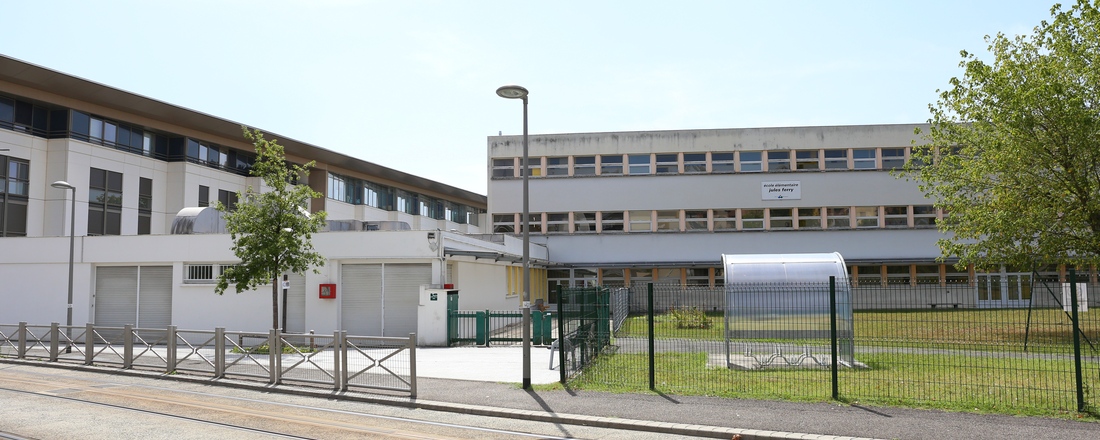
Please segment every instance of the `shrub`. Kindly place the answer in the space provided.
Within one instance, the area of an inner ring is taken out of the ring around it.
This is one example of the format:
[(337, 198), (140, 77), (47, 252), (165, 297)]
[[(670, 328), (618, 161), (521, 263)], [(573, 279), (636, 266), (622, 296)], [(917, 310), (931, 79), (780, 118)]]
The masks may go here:
[(674, 308), (671, 313), (673, 319), (676, 323), (676, 327), (682, 329), (709, 329), (712, 324), (704, 312), (694, 307)]

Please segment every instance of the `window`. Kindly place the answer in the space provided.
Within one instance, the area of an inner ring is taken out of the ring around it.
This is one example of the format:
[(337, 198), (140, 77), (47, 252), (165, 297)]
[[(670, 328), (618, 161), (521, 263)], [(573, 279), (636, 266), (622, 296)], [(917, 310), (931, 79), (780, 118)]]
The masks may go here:
[(822, 224), (821, 219), (821, 208), (798, 208), (798, 225), (799, 229), (820, 229)]
[(891, 285), (898, 284), (909, 284), (911, 281), (910, 265), (885, 265), (887, 280), (886, 278), (886, 283)]
[(875, 149), (855, 149), (852, 151), (853, 155), (853, 165), (854, 169), (876, 169), (877, 167), (876, 160), (877, 158)]
[(595, 166), (596, 160), (595, 156), (575, 156), (574, 161), (573, 176), (588, 176), (595, 175), (596, 168)]
[(603, 232), (620, 232), (624, 230), (624, 223), (623, 212), (602, 212), (600, 215), (600, 230)]
[(709, 268), (687, 268), (686, 273), (686, 285), (691, 286), (710, 286), (710, 281)]
[[(0, 237), (26, 236), (28, 207), (29, 173), (29, 162), (22, 160), (0, 155)], [(76, 196), (73, 194), (65, 194), (69, 197)]]
[(714, 210), (714, 231), (731, 230), (737, 230), (737, 226), (736, 222), (737, 218), (737, 213), (735, 209), (722, 209), (718, 210)]
[(884, 218), (886, 227), (895, 228), (903, 228), (908, 227), (908, 206), (886, 206), (884, 209)]
[(914, 228), (931, 228), (936, 226), (937, 216), (935, 207), (931, 205), (913, 205)]
[(665, 210), (661, 211), (657, 211), (657, 231), (680, 231), (680, 218), (678, 210)]
[(844, 170), (848, 169), (848, 151), (845, 149), (824, 150), (825, 169), (830, 170)]
[(815, 150), (800, 150), (795, 152), (796, 169), (801, 170), (819, 170), (819, 151)]
[(592, 233), (596, 232), (596, 221), (597, 217), (595, 212), (574, 212), (574, 233)]
[(879, 228), (878, 207), (871, 207), (855, 207), (856, 225), (857, 228)]
[(547, 213), (546, 232), (549, 233), (569, 233), (569, 217), (568, 213)]
[(921, 284), (938, 284), (940, 281), (940, 265), (915, 265), (916, 279), (916, 283)]
[(219, 202), (229, 211), (234, 211), (236, 208), (238, 200), (237, 193), (232, 191), (223, 190), (219, 190)]
[(646, 154), (646, 155), (628, 155), (629, 165), (629, 174), (634, 175), (643, 175), (650, 174), (650, 155)]
[(850, 222), (850, 208), (846, 207), (831, 207), (826, 209), (826, 226), (830, 229), (846, 229), (851, 227)]
[(706, 173), (706, 153), (684, 153), (684, 173)]
[(730, 152), (731, 153), (711, 153), (711, 172), (716, 173), (731, 173), (735, 171), (734, 157), (734, 153)]
[(770, 172), (790, 170), (790, 151), (767, 151), (768, 165), (768, 171)]
[(546, 176), (568, 176), (569, 171), (568, 157), (546, 157)]
[(739, 158), (740, 172), (758, 172), (762, 171), (762, 152), (756, 151), (743, 151), (739, 153)]
[(616, 155), (614, 156), (600, 156), (601, 166), (601, 175), (619, 175), (623, 174), (623, 157)]
[[(947, 264), (945, 267), (945, 282), (949, 284), (968, 284), (970, 281), (968, 271), (966, 268), (959, 270), (955, 268), (953, 264)], [(1055, 274), (1055, 280), (1057, 277)]]
[[(538, 177), (542, 175), (542, 168), (541, 159), (536, 157), (528, 157), (528, 167), (530, 170), (529, 176), (534, 177)], [(524, 159), (520, 158), (520, 162), (521, 172), (520, 176), (522, 177), (523, 173), (523, 160)]]
[(515, 177), (515, 160), (512, 158), (505, 158), (503, 159), (497, 158), (492, 159), (492, 178), (511, 178)]
[(793, 219), (792, 214), (793, 210), (790, 208), (771, 208), (769, 211), (769, 229), (775, 230), (778, 229), (793, 229)]
[(625, 282), (625, 271), (622, 269), (601, 269), (599, 281), (600, 285), (605, 286), (624, 286)]
[(121, 235), (121, 216), (123, 195), (122, 191), (123, 185), (123, 174), (91, 167), (89, 187), (88, 218), (88, 235)]
[(882, 148), (882, 169), (898, 169), (904, 167), (905, 157), (905, 148)]
[[(542, 222), (542, 213), (535, 213), (533, 214), (529, 214), (528, 223), (526, 226), (528, 227), (531, 234), (538, 234), (543, 233)], [(521, 232), (524, 225), (521, 224)]]
[(493, 214), (493, 233), (515, 233), (516, 229), (515, 224), (515, 218), (514, 214)]
[(708, 230), (708, 218), (706, 210), (687, 210), (685, 213), (685, 227), (687, 231), (704, 231)]
[(857, 267), (856, 265), (857, 279), (858, 284), (877, 284), (882, 283), (881, 266), (875, 265), (862, 265)]
[(764, 230), (764, 209), (741, 209), (741, 216), (742, 230)]
[(395, 190), (396, 211), (403, 212), (403, 213), (416, 215), (418, 207), (414, 195), (405, 191), (399, 190)]
[(656, 154), (655, 157), (656, 159), (655, 174), (678, 174), (678, 154)]
[(680, 268), (661, 268), (654, 271), (656, 276), (655, 282), (667, 285), (671, 284), (680, 285), (682, 284), (683, 270)]
[(652, 228), (652, 211), (629, 211), (629, 232), (651, 232)]
[(197, 207), (209, 207), (209, 187), (201, 185), (200, 184), (198, 194), (198, 198)]
[(138, 235), (146, 235), (151, 233), (151, 216), (152, 194), (152, 179), (146, 178), (139, 178), (138, 218)]

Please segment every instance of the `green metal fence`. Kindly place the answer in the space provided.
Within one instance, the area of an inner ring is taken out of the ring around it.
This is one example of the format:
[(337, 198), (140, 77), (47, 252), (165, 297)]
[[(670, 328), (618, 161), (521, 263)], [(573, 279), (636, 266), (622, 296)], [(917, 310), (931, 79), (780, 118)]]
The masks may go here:
[[(448, 312), (448, 346), (473, 344), (484, 346), (489, 346), (493, 344), (513, 344), (522, 342), (522, 312), (518, 310), (508, 311), (500, 311), (486, 310), (480, 311), (454, 310)], [(531, 340), (533, 345), (549, 345), (553, 342), (554, 336), (552, 330), (555, 313), (535, 310), (531, 312)]]
[[(1031, 414), (1053, 414), (1095, 410), (1100, 401), (1100, 319), (1100, 295), (1084, 295), (1074, 302), (1078, 285), (1024, 276), (1002, 276), (958, 284), (920, 283), (908, 279), (901, 283), (865, 282), (851, 285), (849, 304), (834, 304), (840, 308), (852, 307), (850, 340), (852, 359), (844, 363), (844, 332), (834, 330), (844, 320), (800, 312), (806, 305), (791, 301), (788, 311), (750, 320), (728, 319), (723, 312), (729, 292), (723, 288), (668, 285), (635, 286), (629, 290), (630, 314), (611, 336), (563, 379), (573, 387), (624, 392), (652, 390), (664, 393), (776, 399), (858, 401), (868, 403)], [(811, 285), (782, 286), (783, 292), (821, 290), (828, 282)], [(584, 334), (579, 323), (564, 329), (575, 337)], [(1085, 291), (1092, 294), (1099, 286), (1088, 286)], [(763, 292), (774, 286), (753, 286)], [(604, 317), (588, 315), (597, 322)]]

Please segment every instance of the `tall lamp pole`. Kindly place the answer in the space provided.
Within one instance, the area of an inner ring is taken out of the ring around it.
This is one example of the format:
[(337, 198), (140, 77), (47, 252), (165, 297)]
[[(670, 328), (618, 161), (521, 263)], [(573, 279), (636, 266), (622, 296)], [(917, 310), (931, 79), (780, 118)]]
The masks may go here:
[(528, 119), (527, 112), (529, 91), (525, 88), (517, 85), (506, 85), (495, 90), (498, 96), (509, 99), (521, 99), (523, 103), (523, 149), (522, 172), (522, 230), (523, 252), (522, 262), (523, 268), (522, 323), (522, 336), (523, 378), (522, 385), (523, 389), (531, 389), (531, 328), (530, 305), (530, 293), (531, 289), (529, 251), (530, 246), (529, 227), (530, 220), (529, 211), (529, 184)]
[(75, 232), (75, 193), (76, 187), (64, 181), (56, 181), (50, 185), (55, 188), (62, 189), (71, 190), (70, 225), (70, 240), (68, 270), (68, 290), (66, 320), (66, 328), (67, 342), (66, 353), (71, 353), (71, 336), (73, 308), (73, 288), (74, 266)]

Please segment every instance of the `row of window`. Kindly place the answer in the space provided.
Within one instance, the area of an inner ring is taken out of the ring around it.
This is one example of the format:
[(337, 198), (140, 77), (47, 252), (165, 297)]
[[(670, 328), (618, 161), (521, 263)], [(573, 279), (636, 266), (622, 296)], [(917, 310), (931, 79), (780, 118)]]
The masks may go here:
[[(218, 201), (230, 211), (235, 210), (238, 202), (238, 197), (236, 192), (220, 189), (218, 191)], [(198, 195), (198, 207), (206, 207), (210, 206), (210, 189), (208, 186), (200, 185)]]
[(23, 160), (0, 155), (0, 237), (17, 236), (26, 236), (27, 211), (29, 184), (29, 162)]
[[(697, 210), (649, 210), (537, 213), (530, 214), (530, 233), (557, 234), (639, 232), (740, 231), (899, 228), (933, 228), (942, 215), (933, 205), (900, 205), (896, 206), (855, 206), (833, 207), (711, 209)], [(493, 233), (521, 233), (522, 214), (493, 214)]]
[[(123, 192), (123, 174), (106, 170), (91, 168), (89, 182), (88, 211), (88, 220), (87, 235), (121, 235)], [(152, 203), (152, 179), (140, 177), (137, 216), (137, 234), (146, 235), (151, 233)]]
[[(849, 170), (888, 170), (902, 167), (909, 158), (909, 148), (860, 148), (805, 150), (778, 150), (684, 153), (652, 153), (636, 154), (552, 156), (530, 158), (530, 177), (548, 176), (573, 177), (594, 176), (650, 175), (725, 173)], [(492, 158), (491, 178), (500, 179), (523, 177), (522, 158)]]
[(355, 178), (332, 173), (328, 173), (328, 198), (356, 205), (365, 205), (389, 211), (395, 211), (438, 219), (444, 219), (455, 223), (477, 225), (479, 214), (485, 211), (470, 206), (431, 197)]

